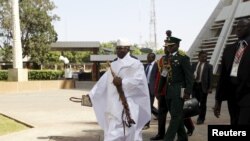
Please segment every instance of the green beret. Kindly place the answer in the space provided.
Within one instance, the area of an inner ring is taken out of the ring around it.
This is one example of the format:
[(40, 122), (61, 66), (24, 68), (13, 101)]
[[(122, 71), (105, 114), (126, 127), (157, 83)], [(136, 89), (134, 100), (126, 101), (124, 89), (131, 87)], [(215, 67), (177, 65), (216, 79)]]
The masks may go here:
[(169, 37), (165, 40), (165, 44), (164, 47), (171, 45), (178, 44), (180, 43), (181, 39), (174, 37)]

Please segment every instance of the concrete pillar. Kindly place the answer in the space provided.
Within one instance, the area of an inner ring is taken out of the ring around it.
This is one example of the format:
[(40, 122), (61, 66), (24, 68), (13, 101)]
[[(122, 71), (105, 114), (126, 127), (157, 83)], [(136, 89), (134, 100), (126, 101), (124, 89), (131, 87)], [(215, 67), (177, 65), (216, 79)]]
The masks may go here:
[(27, 69), (23, 69), (22, 49), (21, 40), (20, 24), (19, 13), (19, 0), (11, 0), (12, 10), (12, 19), (13, 37), (13, 69), (9, 69), (8, 76), (8, 80), (11, 81), (27, 81), (28, 79), (28, 71)]
[(213, 72), (215, 75), (218, 69), (218, 64), (220, 63), (220, 59), (226, 45), (228, 36), (229, 36), (233, 27), (234, 22), (235, 18), (235, 14), (239, 4), (242, 1), (236, 0), (234, 0), (231, 6), (230, 7), (231, 9), (229, 14), (228, 12), (228, 18), (226, 19), (220, 34), (218, 39), (214, 50), (210, 60), (210, 64), (214, 65)]

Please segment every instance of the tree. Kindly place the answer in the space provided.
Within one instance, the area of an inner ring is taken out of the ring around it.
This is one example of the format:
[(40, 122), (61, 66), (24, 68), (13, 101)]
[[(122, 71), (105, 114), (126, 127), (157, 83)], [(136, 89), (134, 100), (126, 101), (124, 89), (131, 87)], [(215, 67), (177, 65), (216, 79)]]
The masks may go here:
[(131, 49), (132, 49), (131, 53), (134, 55), (141, 55), (143, 53), (139, 50), (141, 49), (137, 46), (139, 45), (133, 44), (135, 45), (132, 45)]
[[(46, 63), (46, 58), (48, 53), (50, 49), (50, 44), (57, 41), (57, 34), (51, 22), (59, 20), (58, 16), (52, 13), (52, 11), (55, 7), (54, 3), (49, 0), (23, 0), (19, 2), (20, 10), (21, 37), (23, 51), (23, 57), (28, 56), (30, 57), (30, 61), (32, 61), (40, 65)], [(4, 35), (0, 37), (3, 45), (8, 46), (12, 46), (12, 34), (13, 36), (11, 25), (11, 9), (9, 1), (5, 0), (0, 0), (0, 31)]]
[(7, 44), (3, 44), (3, 47), (0, 48), (0, 56), (2, 56), (2, 60), (6, 62), (11, 62), (12, 58), (13, 58), (12, 55), (12, 47)]
[(116, 42), (114, 41), (111, 41), (107, 42), (101, 43), (101, 47), (99, 51), (99, 54), (114, 54), (115, 52), (115, 48)]
[[(101, 43), (101, 47), (99, 51), (99, 54), (115, 54), (115, 51), (116, 41), (111, 41), (107, 42)], [(131, 52), (135, 55), (140, 55), (141, 53), (141, 52), (137, 44), (135, 44), (131, 46)]]
[(162, 49), (156, 50), (156, 54), (165, 54), (164, 51), (164, 49), (160, 48)]

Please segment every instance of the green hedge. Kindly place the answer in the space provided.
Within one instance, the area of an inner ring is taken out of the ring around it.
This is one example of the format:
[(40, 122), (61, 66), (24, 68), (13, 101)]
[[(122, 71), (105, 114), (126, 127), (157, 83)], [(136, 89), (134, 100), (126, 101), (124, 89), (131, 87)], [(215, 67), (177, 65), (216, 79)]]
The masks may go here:
[(8, 71), (4, 70), (0, 70), (0, 80), (7, 80), (8, 78)]
[[(28, 73), (28, 80), (57, 80), (63, 77), (64, 73), (63, 71), (47, 70), (29, 70)], [(0, 70), (0, 80), (7, 80), (8, 78), (8, 71), (4, 70)]]
[(47, 70), (29, 70), (28, 75), (28, 79), (31, 80), (57, 80), (63, 77), (64, 72), (63, 71)]

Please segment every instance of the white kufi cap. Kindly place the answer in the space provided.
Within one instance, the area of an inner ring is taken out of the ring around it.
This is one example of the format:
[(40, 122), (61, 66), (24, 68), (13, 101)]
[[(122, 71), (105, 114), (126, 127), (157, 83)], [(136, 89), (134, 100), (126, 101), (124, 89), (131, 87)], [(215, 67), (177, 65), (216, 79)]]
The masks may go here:
[(131, 46), (130, 42), (126, 39), (118, 39), (117, 42), (117, 46)]

